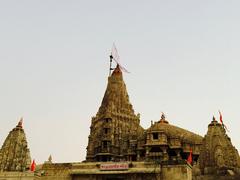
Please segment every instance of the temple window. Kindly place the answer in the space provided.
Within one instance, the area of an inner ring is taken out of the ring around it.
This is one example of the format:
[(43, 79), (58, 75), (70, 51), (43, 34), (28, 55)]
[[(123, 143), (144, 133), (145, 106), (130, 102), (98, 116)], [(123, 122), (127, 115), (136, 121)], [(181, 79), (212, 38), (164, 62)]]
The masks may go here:
[(104, 119), (105, 123), (109, 123), (111, 120), (111, 118), (106, 118)]
[(107, 134), (109, 133), (110, 129), (108, 128), (104, 128), (104, 133)]
[(103, 144), (103, 148), (107, 148), (110, 144), (110, 142), (108, 141), (104, 141), (102, 142)]
[(158, 133), (152, 133), (153, 140), (157, 140), (158, 138)]

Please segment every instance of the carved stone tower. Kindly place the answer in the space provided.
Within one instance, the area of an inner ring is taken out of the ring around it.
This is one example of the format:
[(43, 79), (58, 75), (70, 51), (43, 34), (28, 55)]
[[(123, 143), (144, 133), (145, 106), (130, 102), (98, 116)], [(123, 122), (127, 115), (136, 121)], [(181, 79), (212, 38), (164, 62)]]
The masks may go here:
[(129, 101), (129, 97), (126, 88), (126, 86), (123, 80), (122, 72), (118, 64), (117, 66), (110, 76), (108, 78), (108, 84), (100, 107), (95, 117), (92, 118), (90, 130), (89, 140), (87, 148), (87, 154), (86, 161), (112, 161), (129, 160), (133, 160), (133, 161), (137, 159), (137, 142), (138, 138), (142, 135), (144, 130), (140, 125), (140, 119), (139, 115), (135, 115), (132, 105)]
[(240, 167), (240, 161), (238, 152), (236, 149), (232, 144), (230, 139), (227, 135), (225, 130), (222, 125), (216, 121), (214, 117), (213, 118), (212, 122), (208, 125), (208, 131), (203, 140), (203, 143), (199, 157), (200, 167), (202, 174), (223, 174), (227, 173), (227, 170), (234, 170), (232, 171), (238, 172)]
[(30, 152), (28, 148), (27, 142), (24, 130), (23, 129), (22, 122), (22, 118), (17, 125), (8, 135), (1, 149), (0, 150), (0, 171), (24, 171), (29, 169), (31, 163)]

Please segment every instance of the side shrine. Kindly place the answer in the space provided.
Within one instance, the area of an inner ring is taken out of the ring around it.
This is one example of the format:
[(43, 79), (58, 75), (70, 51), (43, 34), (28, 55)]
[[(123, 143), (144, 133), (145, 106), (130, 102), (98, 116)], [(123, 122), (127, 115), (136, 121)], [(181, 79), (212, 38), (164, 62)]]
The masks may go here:
[(117, 65), (108, 78), (108, 84), (100, 107), (96, 115), (91, 119), (90, 133), (88, 140), (86, 160), (78, 163), (53, 163), (51, 158), (42, 165), (37, 165), (36, 169), (30, 171), (31, 158), (21, 120), (9, 134), (0, 150), (0, 180), (18, 180), (16, 179), (29, 180), (37, 179), (46, 180), (155, 180), (215, 180), (240, 179), (240, 160), (238, 152), (227, 135), (224, 127), (213, 118), (212, 122), (208, 126), (207, 134), (203, 137), (187, 130), (173, 125), (167, 120), (164, 113), (157, 122), (152, 122), (150, 128), (144, 129), (140, 124), (140, 115), (135, 113), (132, 105), (130, 102), (123, 76), (121, 66)]

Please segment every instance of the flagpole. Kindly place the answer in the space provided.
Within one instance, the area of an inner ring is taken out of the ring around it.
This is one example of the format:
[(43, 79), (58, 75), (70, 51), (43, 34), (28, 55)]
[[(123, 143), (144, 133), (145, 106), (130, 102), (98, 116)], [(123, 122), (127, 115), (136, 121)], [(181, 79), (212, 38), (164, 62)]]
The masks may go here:
[(109, 76), (111, 76), (111, 71), (113, 70), (112, 67), (112, 61), (113, 57), (111, 53), (110, 58), (110, 65), (109, 72)]

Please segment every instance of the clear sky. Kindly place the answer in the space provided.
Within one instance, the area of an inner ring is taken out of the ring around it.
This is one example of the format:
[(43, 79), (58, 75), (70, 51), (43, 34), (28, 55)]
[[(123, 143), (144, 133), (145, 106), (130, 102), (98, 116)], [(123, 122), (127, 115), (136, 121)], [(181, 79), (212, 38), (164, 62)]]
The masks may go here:
[(206, 134), (208, 125), (214, 115), (218, 118), (218, 108), (222, 111), (224, 121), (230, 131), (228, 134), (236, 148), (240, 150), (239, 126), (240, 114), (240, 78), (240, 10), (240, 1), (224, 0), (204, 0), (200, 1), (190, 0), (155, 1), (123, 0), (119, 1), (109, 0), (96, 1), (66, 0), (14, 0), (0, 0), (0, 144), (2, 145), (9, 131), (13, 129), (22, 115), (24, 119), (24, 127), (32, 156), (38, 164), (44, 162), (51, 153), (54, 162), (66, 162), (81, 161), (85, 159), (91, 117), (95, 115), (101, 102), (107, 83), (110, 50), (113, 42), (116, 43), (122, 62), (131, 73), (124, 76), (131, 102), (136, 112), (141, 114), (141, 125), (145, 128), (149, 127), (151, 120), (159, 121), (162, 110), (170, 123), (202, 135)]

